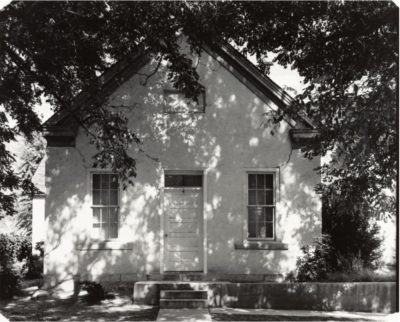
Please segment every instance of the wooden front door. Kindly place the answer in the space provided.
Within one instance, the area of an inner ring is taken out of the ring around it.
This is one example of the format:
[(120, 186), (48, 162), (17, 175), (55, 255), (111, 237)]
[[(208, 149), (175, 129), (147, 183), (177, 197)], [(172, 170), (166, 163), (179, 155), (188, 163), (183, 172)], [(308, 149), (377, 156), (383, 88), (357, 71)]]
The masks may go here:
[(203, 248), (202, 244), (203, 236), (203, 193), (202, 189), (188, 188), (181, 188), (179, 189), (166, 189), (164, 195), (164, 201), (165, 231), (164, 238), (165, 252), (164, 260), (165, 264), (164, 271), (203, 271)]

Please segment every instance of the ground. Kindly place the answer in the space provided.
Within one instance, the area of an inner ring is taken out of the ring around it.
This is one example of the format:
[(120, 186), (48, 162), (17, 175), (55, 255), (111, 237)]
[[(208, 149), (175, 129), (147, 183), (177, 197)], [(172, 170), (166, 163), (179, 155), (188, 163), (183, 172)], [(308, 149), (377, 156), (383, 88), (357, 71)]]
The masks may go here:
[(78, 296), (65, 299), (60, 299), (40, 298), (36, 300), (31, 299), (38, 289), (37, 287), (32, 287), (24, 289), (20, 295), (12, 300), (0, 300), (0, 313), (11, 321), (61, 321), (61, 320), (74, 321), (155, 321), (158, 313), (158, 308), (147, 306), (132, 305), (132, 290), (128, 289), (114, 291), (115, 299), (111, 300), (105, 300), (97, 304), (89, 303), (85, 300), (85, 292), (81, 292)]
[[(109, 300), (105, 300), (99, 303), (91, 303), (86, 300), (86, 292), (81, 291), (78, 296), (63, 299), (59, 299), (40, 297), (34, 300), (33, 299), (38, 293), (38, 287), (33, 287), (25, 288), (20, 295), (11, 300), (0, 300), (0, 313), (11, 321), (156, 321), (159, 309), (156, 307), (132, 304), (132, 296), (133, 292), (132, 288), (128, 287), (121, 289), (115, 289), (111, 292), (115, 295), (115, 299)], [(234, 309), (229, 314), (221, 312), (221, 309), (211, 309), (206, 311), (210, 313), (212, 321), (372, 321), (387, 320), (385, 316), (383, 315), (376, 318), (365, 316), (365, 318), (351, 318), (344, 316), (314, 316), (310, 314), (302, 316), (298, 315), (295, 311), (282, 311), (277, 313), (251, 314), (242, 314), (232, 313)], [(398, 316), (393, 318), (393, 321), (397, 320)]]

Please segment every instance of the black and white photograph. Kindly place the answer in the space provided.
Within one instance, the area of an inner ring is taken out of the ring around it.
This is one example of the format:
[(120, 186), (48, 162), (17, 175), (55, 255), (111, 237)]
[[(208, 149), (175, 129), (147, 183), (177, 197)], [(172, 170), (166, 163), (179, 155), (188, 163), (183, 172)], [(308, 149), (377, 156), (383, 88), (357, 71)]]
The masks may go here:
[(399, 94), (399, 1), (107, 1), (1, 1), (0, 6), (0, 322), (13, 321), (399, 321), (399, 228), (398, 224)]

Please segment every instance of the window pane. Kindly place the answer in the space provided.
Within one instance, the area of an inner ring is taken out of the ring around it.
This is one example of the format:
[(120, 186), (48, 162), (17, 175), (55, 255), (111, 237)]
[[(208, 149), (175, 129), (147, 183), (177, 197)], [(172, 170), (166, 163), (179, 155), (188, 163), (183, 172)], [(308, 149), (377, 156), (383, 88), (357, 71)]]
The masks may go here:
[(273, 213), (274, 209), (272, 208), (266, 208), (268, 207), (264, 208), (265, 217), (265, 221), (268, 222), (272, 222), (273, 220)]
[(100, 228), (100, 239), (108, 239), (108, 226), (107, 224), (103, 224)]
[(165, 175), (165, 187), (182, 187), (183, 185), (183, 175)]
[(97, 239), (99, 239), (100, 235), (100, 224), (93, 224), (92, 231), (92, 238)]
[(112, 223), (117, 223), (118, 221), (118, 208), (109, 208), (109, 222)]
[(100, 189), (100, 174), (93, 174), (92, 181), (93, 179), (93, 189)]
[(101, 211), (102, 215), (101, 217), (101, 221), (103, 224), (108, 222), (108, 208), (102, 208)]
[(110, 190), (110, 205), (118, 205), (118, 190)]
[(251, 238), (256, 238), (257, 236), (257, 227), (256, 222), (249, 222), (248, 227), (248, 237)]
[(100, 190), (94, 190), (93, 193), (93, 205), (100, 205)]
[(109, 175), (107, 174), (102, 174), (101, 177), (101, 189), (109, 189)]
[(256, 205), (256, 191), (254, 190), (249, 190), (249, 205)]
[(202, 187), (202, 175), (184, 175), (183, 178), (183, 182), (185, 187)]
[(249, 174), (249, 189), (256, 189), (256, 175), (254, 174)]
[(248, 210), (248, 221), (257, 221), (260, 216), (260, 212), (263, 210), (256, 207), (249, 207)]
[(96, 224), (100, 222), (100, 209), (98, 208), (93, 208), (93, 223)]
[(266, 223), (266, 238), (273, 238), (273, 223)]
[[(257, 204), (260, 205), (265, 205), (265, 198), (266, 200), (265, 194), (266, 196), (266, 191), (264, 190), (257, 190)], [(258, 178), (257, 179), (258, 181)]]
[(265, 185), (266, 189), (273, 189), (273, 175), (271, 174), (266, 174), (265, 177)]
[(265, 204), (268, 205), (273, 205), (273, 190), (266, 190), (265, 193)]
[(109, 205), (109, 190), (101, 190), (101, 205)]
[(257, 189), (264, 189), (264, 174), (258, 174), (257, 177)]
[(259, 227), (259, 235), (256, 237), (262, 238), (266, 238), (266, 228), (261, 222), (259, 225), (260, 229)]
[(113, 224), (111, 223), (109, 226), (109, 238), (118, 238), (118, 225), (117, 223)]
[(119, 188), (118, 179), (118, 175), (114, 174), (110, 175), (110, 189), (117, 189)]

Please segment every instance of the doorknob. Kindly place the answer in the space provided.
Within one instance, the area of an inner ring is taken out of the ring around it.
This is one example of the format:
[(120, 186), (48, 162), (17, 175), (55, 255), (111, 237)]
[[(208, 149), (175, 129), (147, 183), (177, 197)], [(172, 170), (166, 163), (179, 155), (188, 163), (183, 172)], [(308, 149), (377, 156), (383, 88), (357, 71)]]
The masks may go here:
[(168, 234), (166, 232), (164, 236), (167, 237), (168, 237)]

